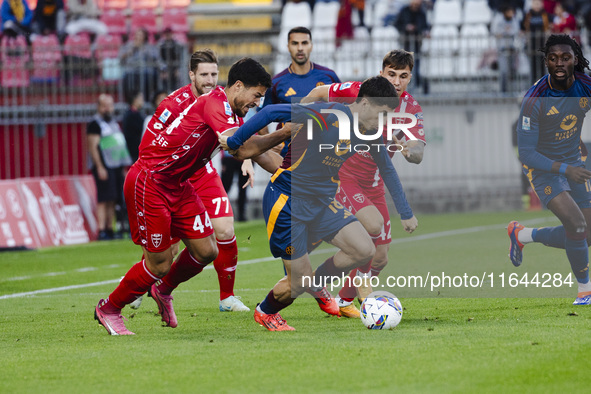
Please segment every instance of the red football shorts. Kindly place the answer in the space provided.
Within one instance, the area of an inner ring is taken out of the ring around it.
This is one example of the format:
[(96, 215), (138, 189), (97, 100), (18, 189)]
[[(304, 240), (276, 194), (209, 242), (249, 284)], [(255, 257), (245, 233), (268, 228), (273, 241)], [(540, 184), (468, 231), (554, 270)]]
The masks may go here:
[(205, 208), (210, 218), (229, 217), (233, 217), (233, 213), (228, 196), (224, 188), (220, 177), (216, 170), (212, 168), (212, 172), (200, 171), (194, 176), (189, 179), (195, 189)]
[(198, 239), (207, 237), (214, 233), (212, 224), (203, 204), (190, 183), (186, 182), (173, 186), (158, 181), (149, 171), (140, 169), (134, 164), (128, 172), (124, 186), (124, 195), (127, 206), (131, 235), (134, 243), (143, 246), (150, 252), (161, 252), (167, 250), (171, 245), (171, 237), (177, 237), (181, 239)]
[(377, 245), (383, 245), (391, 243), (391, 222), (383, 187), (362, 187), (359, 183), (345, 179), (341, 179), (340, 185), (335, 197), (337, 201), (343, 204), (351, 213), (355, 214), (364, 207), (371, 206), (375, 206), (383, 217), (384, 224), (380, 234), (375, 243)]

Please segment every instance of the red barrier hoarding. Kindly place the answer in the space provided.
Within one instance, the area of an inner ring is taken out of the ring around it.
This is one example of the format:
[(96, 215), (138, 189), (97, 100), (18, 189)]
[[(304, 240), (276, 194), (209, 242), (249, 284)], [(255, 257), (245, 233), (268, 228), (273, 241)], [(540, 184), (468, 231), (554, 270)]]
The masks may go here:
[(0, 248), (34, 248), (85, 243), (96, 239), (98, 234), (98, 225), (96, 219), (96, 191), (93, 179), (88, 175), (45, 178), (25, 178), (16, 180), (0, 181)]

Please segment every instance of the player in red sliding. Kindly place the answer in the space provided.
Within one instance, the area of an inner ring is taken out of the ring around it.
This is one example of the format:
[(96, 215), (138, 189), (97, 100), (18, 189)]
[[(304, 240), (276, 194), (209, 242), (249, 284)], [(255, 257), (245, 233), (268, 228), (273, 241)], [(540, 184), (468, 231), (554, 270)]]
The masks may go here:
[[(219, 150), (218, 138), (215, 132), (232, 134), (247, 111), (256, 106), (271, 83), (271, 77), (258, 62), (246, 57), (234, 64), (229, 71), (227, 88), (217, 87), (196, 99), (191, 92), (175, 92), (162, 102), (155, 116), (160, 122), (152, 121), (143, 138), (140, 147), (140, 157), (127, 174), (124, 190), (133, 241), (143, 249), (143, 258), (129, 270), (117, 287), (106, 300), (100, 300), (95, 309), (95, 317), (111, 335), (133, 335), (123, 324), (121, 309), (147, 291), (157, 300), (162, 320), (171, 327), (176, 327), (177, 321), (172, 305), (171, 293), (179, 284), (188, 280), (202, 271), (204, 267), (215, 259), (218, 253), (210, 217), (189, 178), (205, 166)], [(190, 101), (168, 128), (163, 125), (171, 115), (172, 102), (179, 104), (184, 100)], [(172, 239), (176, 237), (182, 239), (186, 247), (173, 264), (173, 246)], [(283, 139), (280, 132), (276, 141), (267, 140), (275, 145)]]
[[(384, 184), (377, 167), (367, 152), (359, 152), (343, 164), (339, 172), (340, 186), (337, 192), (336, 199), (358, 218), (373, 239), (376, 246), (376, 252), (372, 261), (364, 266), (352, 271), (350, 275), (351, 282), (346, 284), (341, 290), (337, 299), (340, 309), (341, 315), (353, 318), (360, 318), (359, 310), (352, 303), (357, 294), (361, 302), (372, 290), (368, 280), (370, 275), (378, 276), (388, 262), (388, 252), (391, 241), (391, 224), (385, 196)], [(405, 128), (416, 138), (412, 139), (402, 131), (395, 135), (395, 140), (386, 143), (401, 145), (403, 148), (401, 152), (408, 162), (418, 164), (422, 161), (426, 141), (423, 126), (423, 114), (421, 106), (406, 90), (411, 79), (414, 63), (413, 54), (403, 50), (392, 50), (384, 57), (380, 74), (394, 86), (401, 102), (394, 112), (409, 114), (417, 122), (414, 126)], [(310, 102), (319, 100), (352, 103), (357, 97), (362, 82), (345, 82), (315, 88), (302, 102)], [(356, 275), (362, 278), (360, 287), (356, 288), (350, 285)], [(407, 124), (413, 121), (412, 118), (396, 117), (396, 123)]]

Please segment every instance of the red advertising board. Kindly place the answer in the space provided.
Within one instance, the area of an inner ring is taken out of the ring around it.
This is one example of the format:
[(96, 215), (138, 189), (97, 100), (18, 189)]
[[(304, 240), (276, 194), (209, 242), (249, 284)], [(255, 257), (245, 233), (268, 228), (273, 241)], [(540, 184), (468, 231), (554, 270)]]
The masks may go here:
[(70, 176), (47, 178), (27, 178), (5, 181), (0, 181), (0, 248), (16, 248), (20, 247), (33, 248), (74, 244), (85, 243), (97, 238), (98, 228), (96, 217), (96, 191), (92, 176)]

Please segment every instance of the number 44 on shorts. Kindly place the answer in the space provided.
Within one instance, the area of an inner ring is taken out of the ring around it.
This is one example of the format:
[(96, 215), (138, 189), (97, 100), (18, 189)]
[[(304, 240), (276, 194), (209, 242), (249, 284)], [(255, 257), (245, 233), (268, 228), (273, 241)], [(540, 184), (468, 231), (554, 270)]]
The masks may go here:
[(204, 224), (202, 221), (201, 216), (203, 215), (197, 215), (194, 222), (193, 226), (193, 230), (198, 231), (202, 233), (204, 233), (205, 228), (207, 227), (211, 229), (213, 228), (212, 225), (211, 221), (206, 211), (203, 216), (204, 216)]

